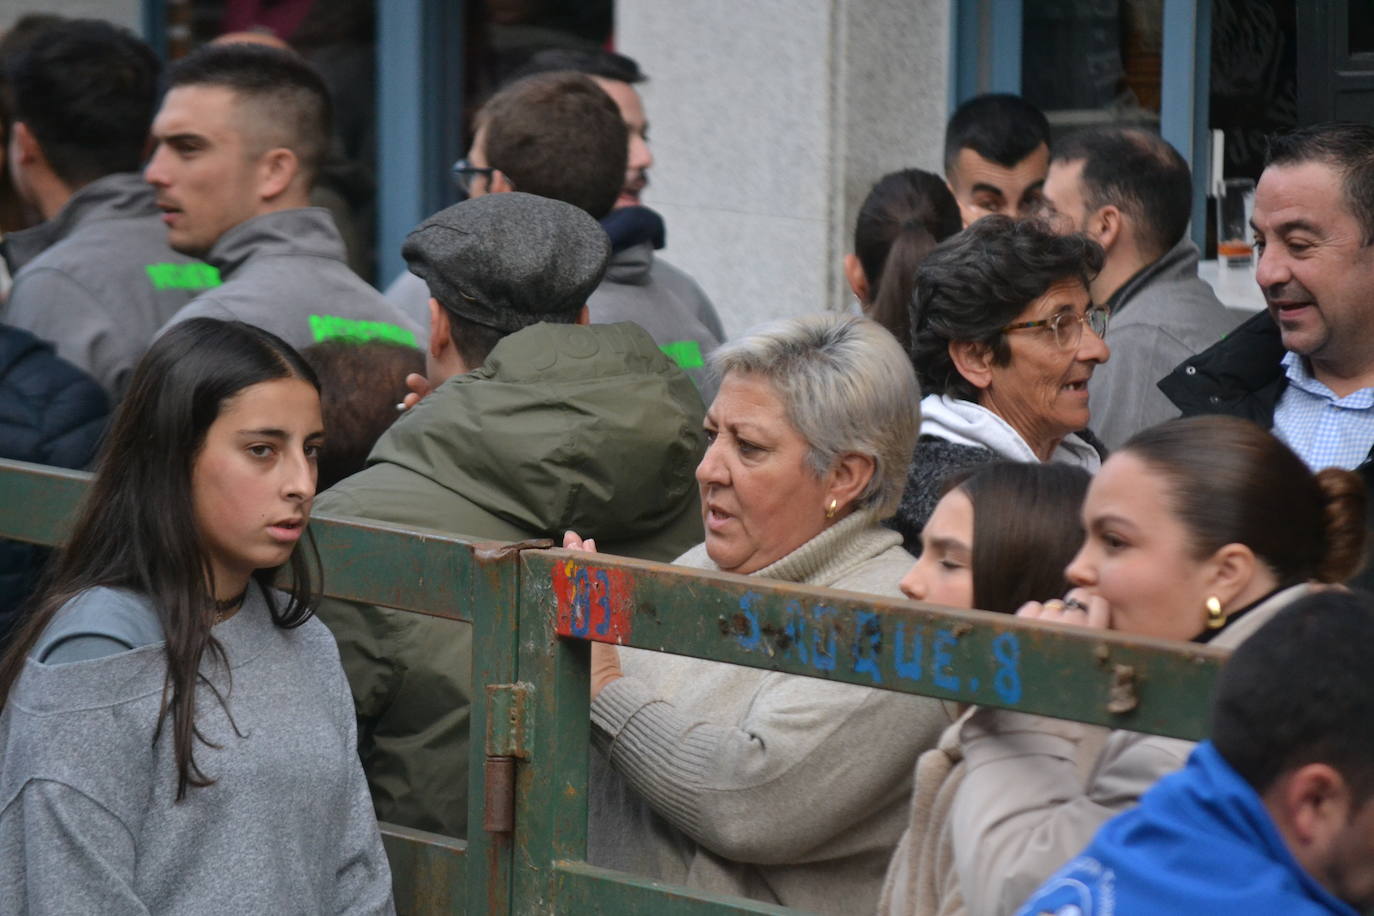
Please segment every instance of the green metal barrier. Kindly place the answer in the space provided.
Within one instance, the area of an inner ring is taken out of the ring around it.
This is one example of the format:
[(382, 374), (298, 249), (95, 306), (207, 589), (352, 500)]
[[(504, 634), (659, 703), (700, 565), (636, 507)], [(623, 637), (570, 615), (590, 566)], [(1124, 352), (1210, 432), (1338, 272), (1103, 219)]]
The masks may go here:
[[(323, 518), (311, 522), (325, 565), (327, 595), (472, 622), (474, 695), (488, 697), (471, 709), (471, 758), (468, 766), (470, 835), (467, 842), (383, 824), (400, 913), (620, 913), (691, 914), (796, 912), (780, 907), (679, 887), (591, 866), (586, 861), (589, 641), (595, 640), (1190, 739), (1204, 735), (1206, 701), (1225, 653), (1211, 648), (1072, 628), (1049, 628), (1005, 615), (950, 609), (634, 560), (547, 549), (548, 542), (478, 543), (442, 533)], [(46, 544), (60, 543), (90, 475), (0, 460), (0, 536)]]

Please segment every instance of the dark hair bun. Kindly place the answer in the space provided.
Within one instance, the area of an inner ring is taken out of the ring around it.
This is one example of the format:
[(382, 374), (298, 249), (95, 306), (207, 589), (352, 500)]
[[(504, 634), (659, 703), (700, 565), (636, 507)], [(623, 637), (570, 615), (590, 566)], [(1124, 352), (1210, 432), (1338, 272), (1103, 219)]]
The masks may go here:
[(1326, 550), (1317, 567), (1316, 576), (1321, 582), (1336, 583), (1348, 581), (1363, 565), (1367, 530), (1365, 524), (1367, 493), (1362, 477), (1353, 472), (1337, 468), (1325, 468), (1314, 476), (1323, 496)]

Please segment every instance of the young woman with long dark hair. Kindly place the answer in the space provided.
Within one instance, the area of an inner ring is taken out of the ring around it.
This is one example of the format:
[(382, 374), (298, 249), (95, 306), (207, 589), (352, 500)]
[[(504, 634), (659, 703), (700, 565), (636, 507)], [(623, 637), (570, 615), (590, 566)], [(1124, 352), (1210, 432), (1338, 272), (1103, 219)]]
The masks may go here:
[[(198, 318), (174, 327), (156, 341), (142, 360), (114, 422), (91, 489), (36, 606), (0, 663), (0, 912), (27, 913), (391, 912), (390, 876), (357, 754), (353, 705), (331, 635), (313, 616), (315, 572), (298, 544), (307, 532), (322, 437), (318, 384), (309, 366), (280, 338), (245, 324)], [(271, 588), (275, 574), (289, 563), (292, 587), (286, 596)]]
[[(1091, 476), (1083, 469), (1066, 464), (1006, 462), (987, 464), (947, 480), (945, 492), (921, 532), (922, 553), (901, 581), (901, 589), (908, 598), (939, 605), (1012, 614), (1025, 602), (1063, 593), (1067, 585), (1063, 570), (1085, 540), (1080, 514)], [(966, 773), (958, 735), (971, 710), (944, 731), (936, 747), (923, 752), (916, 763), (908, 826), (888, 868), (878, 912), (883, 916), (959, 916), (964, 912), (962, 895), (954, 866), (950, 809)], [(1100, 746), (1106, 730), (1083, 742), (1094, 749)]]

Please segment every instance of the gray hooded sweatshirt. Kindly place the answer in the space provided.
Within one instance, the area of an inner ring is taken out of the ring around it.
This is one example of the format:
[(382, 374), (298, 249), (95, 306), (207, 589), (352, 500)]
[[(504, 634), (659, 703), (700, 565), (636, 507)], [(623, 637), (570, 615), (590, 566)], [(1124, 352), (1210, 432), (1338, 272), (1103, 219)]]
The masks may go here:
[(275, 212), (253, 217), (222, 234), (205, 259), (221, 271), (224, 284), (198, 297), (172, 317), (167, 326), (199, 316), (240, 321), (271, 331), (299, 350), (319, 342), (334, 339), (389, 341), (417, 347), (419, 326), (356, 275), (347, 265), (345, 245), (327, 209), (310, 207)]
[(647, 241), (616, 252), (608, 265), (605, 277), (588, 301), (590, 320), (599, 325), (631, 320), (644, 328), (661, 348), (693, 379), (706, 405), (710, 406), (719, 385), (707, 367), (706, 359), (725, 339), (724, 329), (713, 305), (691, 277), (656, 256), (652, 243)]
[(138, 173), (118, 173), (102, 177), (78, 190), (52, 220), (5, 237), (5, 256), (15, 276), (14, 286), (0, 316), (5, 323), (24, 329), (55, 344), (58, 355), (90, 373), (111, 394), (119, 398), (127, 384), (133, 368), (161, 326), (198, 293), (219, 284), (218, 270), (170, 249), (153, 190)]
[(165, 914), (313, 913), (392, 914), (390, 872), (356, 753), (356, 731), (348, 690), (330, 633), (314, 619), (292, 630), (274, 625), (262, 590), (251, 584), (240, 611), (213, 629), (228, 658), (229, 670), (207, 657), (200, 671), (226, 699), (222, 705), (203, 683), (196, 694), (198, 741), (194, 760), (214, 782), (176, 801), (177, 772), (169, 727), (154, 741), (167, 663), (162, 641), (91, 660), (60, 664), (40, 663), (50, 647), (92, 637), (133, 645), (160, 636), (156, 615), (145, 599), (123, 590), (92, 588), (68, 602), (45, 631), (0, 714), (0, 911), (8, 916), (32, 914), (100, 914), (106, 916)]

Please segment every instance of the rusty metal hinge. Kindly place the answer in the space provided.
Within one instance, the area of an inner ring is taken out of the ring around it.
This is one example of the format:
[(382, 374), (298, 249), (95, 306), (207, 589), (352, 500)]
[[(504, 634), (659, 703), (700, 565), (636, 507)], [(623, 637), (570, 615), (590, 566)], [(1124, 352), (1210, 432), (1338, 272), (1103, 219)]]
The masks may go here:
[(484, 804), (483, 829), (490, 833), (510, 833), (514, 831), (515, 811), (515, 758), (508, 756), (487, 756), (484, 765)]
[(514, 830), (516, 781), (515, 762), (530, 756), (525, 712), (534, 687), (527, 683), (487, 685), (487, 724), (485, 740), (486, 759), (484, 765), (484, 808), (483, 829), (488, 832), (508, 833)]

